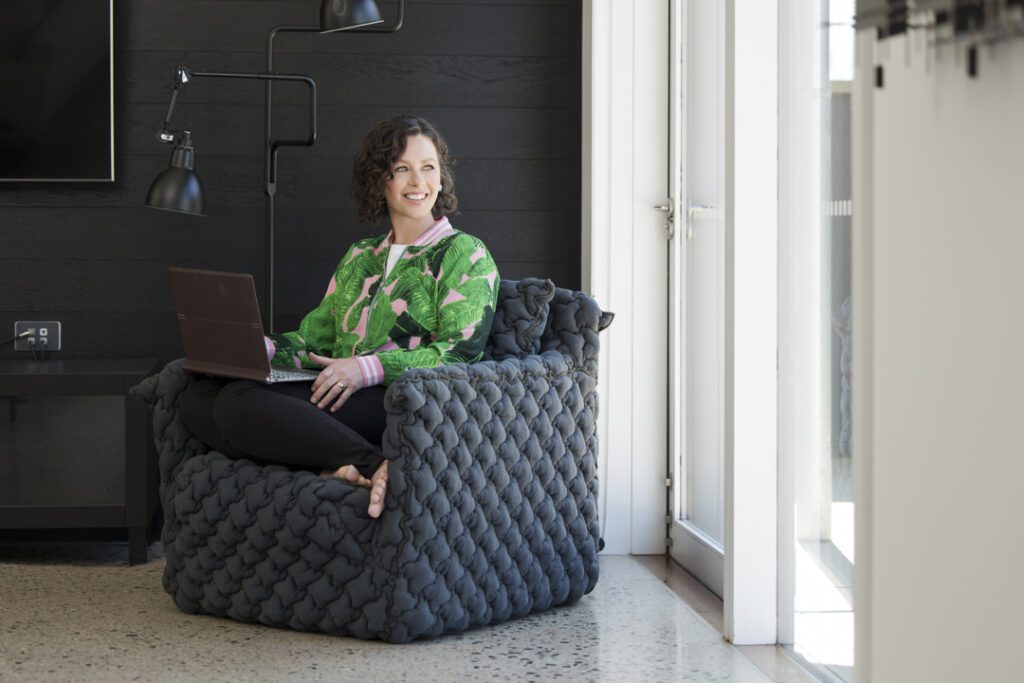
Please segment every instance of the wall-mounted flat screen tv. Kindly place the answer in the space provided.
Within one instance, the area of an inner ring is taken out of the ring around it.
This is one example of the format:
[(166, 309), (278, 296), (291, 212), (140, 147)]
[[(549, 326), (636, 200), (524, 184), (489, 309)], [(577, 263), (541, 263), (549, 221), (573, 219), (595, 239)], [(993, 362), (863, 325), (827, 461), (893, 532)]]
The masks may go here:
[(114, 181), (113, 129), (113, 0), (0, 0), (0, 181)]

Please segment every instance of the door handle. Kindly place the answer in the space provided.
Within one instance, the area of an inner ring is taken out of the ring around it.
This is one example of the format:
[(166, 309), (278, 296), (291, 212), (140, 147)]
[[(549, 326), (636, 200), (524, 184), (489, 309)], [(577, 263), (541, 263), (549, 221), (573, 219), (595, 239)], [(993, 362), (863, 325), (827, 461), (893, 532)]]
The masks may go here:
[(717, 209), (710, 205), (698, 204), (690, 203), (687, 208), (687, 238), (692, 240), (693, 234), (693, 220), (697, 218), (713, 218), (717, 217)]
[(671, 240), (674, 236), (674, 213), (672, 203), (663, 203), (652, 207), (653, 209), (667, 213), (666, 220), (664, 226), (666, 233), (666, 239)]

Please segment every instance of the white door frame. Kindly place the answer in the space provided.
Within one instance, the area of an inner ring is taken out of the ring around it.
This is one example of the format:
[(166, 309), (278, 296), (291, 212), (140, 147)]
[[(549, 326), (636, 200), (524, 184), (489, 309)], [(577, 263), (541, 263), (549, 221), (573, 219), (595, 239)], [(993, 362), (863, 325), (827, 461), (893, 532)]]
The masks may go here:
[(777, 640), (777, 493), (777, 345), (778, 171), (777, 0), (726, 0), (726, 302), (725, 537), (725, 637), (737, 644), (769, 644)]
[(853, 398), (853, 443), (857, 444), (856, 456), (853, 460), (854, 475), (855, 523), (854, 608), (854, 679), (856, 683), (869, 683), (874, 670), (871, 626), (874, 615), (873, 575), (874, 559), (873, 531), (874, 449), (875, 360), (873, 341), (875, 337), (874, 310), (875, 295), (874, 284), (874, 77), (876, 40), (873, 30), (858, 30), (856, 34), (856, 68), (853, 88), (852, 131), (852, 187), (854, 212), (852, 237), (853, 281), (853, 325), (854, 335), (852, 372)]
[[(583, 0), (582, 286), (617, 318), (603, 336), (599, 389), (603, 405), (598, 424), (601, 441), (602, 513), (607, 553), (664, 553), (667, 457), (667, 264), (663, 214), (652, 209), (667, 197), (669, 12), (667, 2)], [(776, 639), (777, 491), (776, 407), (777, 101), (777, 8), (775, 0), (727, 0), (727, 171), (726, 186), (727, 244), (726, 444), (725, 635), (735, 643), (774, 643)]]

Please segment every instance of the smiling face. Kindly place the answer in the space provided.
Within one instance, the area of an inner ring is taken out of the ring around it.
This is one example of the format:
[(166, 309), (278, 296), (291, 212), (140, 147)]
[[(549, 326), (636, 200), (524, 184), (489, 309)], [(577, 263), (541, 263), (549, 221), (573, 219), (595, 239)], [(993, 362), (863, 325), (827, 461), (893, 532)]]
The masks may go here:
[(423, 134), (408, 137), (404, 151), (391, 167), (391, 176), (385, 186), (385, 195), (392, 224), (397, 229), (425, 229), (434, 223), (432, 209), (437, 198), (441, 175), (438, 153), (432, 140)]

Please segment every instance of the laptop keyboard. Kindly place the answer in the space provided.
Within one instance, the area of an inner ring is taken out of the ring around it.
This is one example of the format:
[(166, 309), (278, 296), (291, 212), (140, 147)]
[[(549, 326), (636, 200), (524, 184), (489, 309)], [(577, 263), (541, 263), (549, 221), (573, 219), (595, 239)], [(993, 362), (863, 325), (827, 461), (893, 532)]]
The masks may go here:
[(269, 378), (270, 382), (293, 381), (312, 381), (316, 375), (306, 372), (300, 372), (274, 368), (272, 366)]

